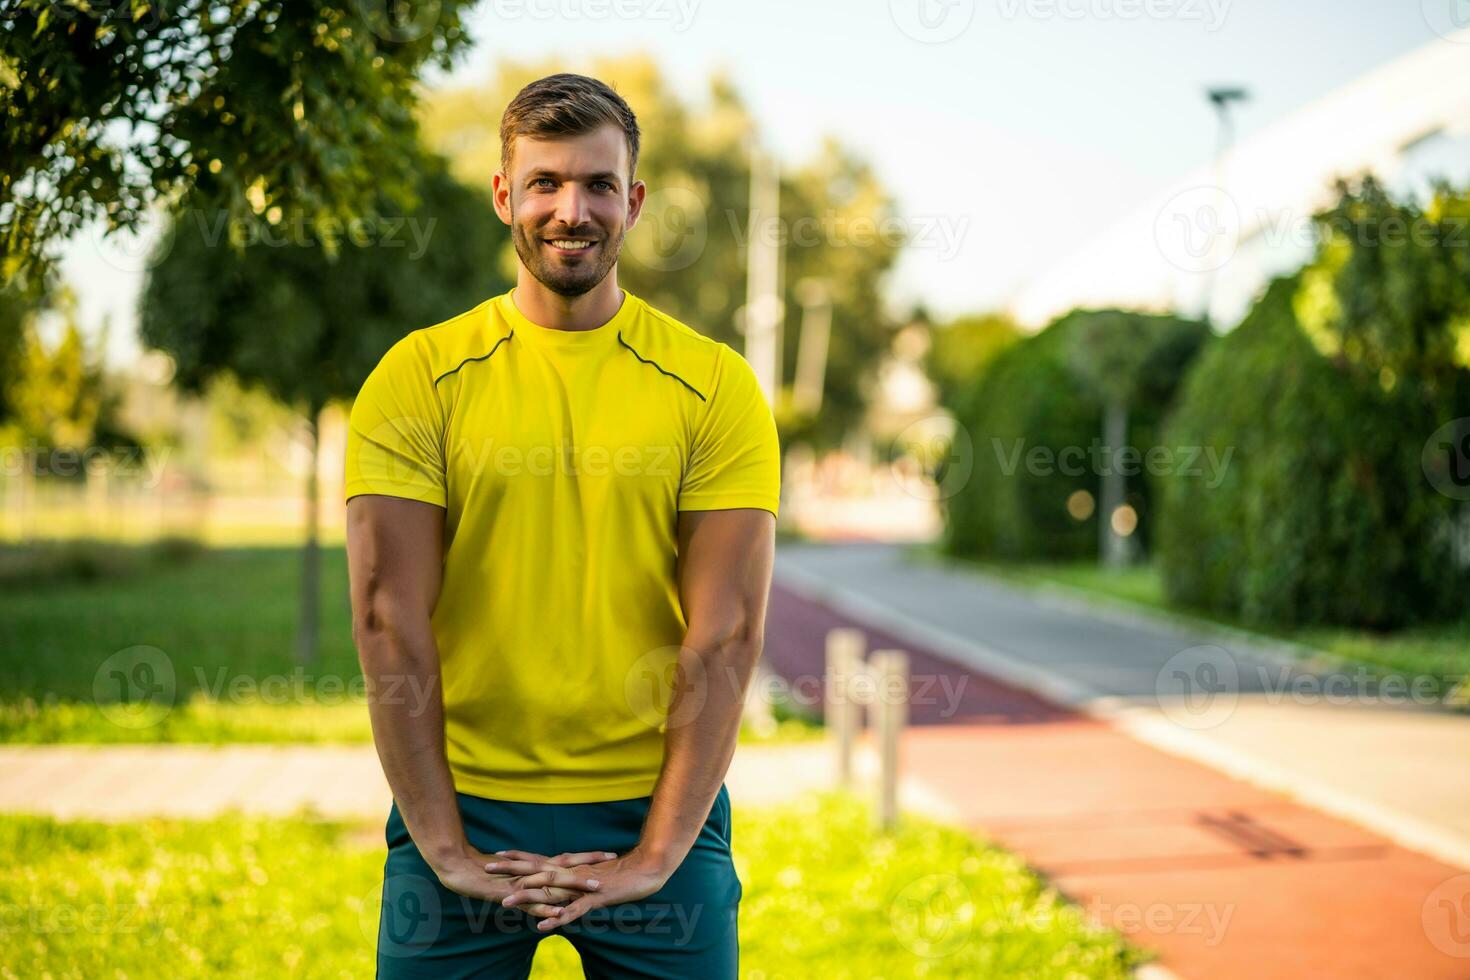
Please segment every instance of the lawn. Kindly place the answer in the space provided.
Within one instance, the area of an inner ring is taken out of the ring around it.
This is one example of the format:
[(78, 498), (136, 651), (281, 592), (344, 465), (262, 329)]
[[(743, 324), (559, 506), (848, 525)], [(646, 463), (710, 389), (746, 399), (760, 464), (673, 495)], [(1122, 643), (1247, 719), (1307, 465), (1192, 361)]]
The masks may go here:
[[(0, 549), (0, 621), (6, 624), (0, 647), (0, 742), (369, 742), (371, 737), (357, 656), (352, 643), (345, 554), (340, 544), (323, 548), (320, 653), (316, 663), (301, 666), (294, 658), (300, 552), (282, 547), (201, 548), (177, 542), (145, 547), (72, 541), (22, 553), (16, 548)], [(783, 718), (773, 734), (742, 733), (746, 742), (810, 738), (820, 730), (796, 718)], [(134, 705), (157, 705), (153, 712), (129, 712), (128, 694)]]
[[(1423, 626), (1387, 633), (1329, 627), (1291, 629), (1250, 626), (1229, 618), (1171, 606), (1165, 596), (1161, 575), (1155, 565), (1139, 565), (1117, 570), (1106, 569), (1092, 562), (1007, 564), (963, 561), (962, 565), (1029, 586), (1059, 586), (1073, 594), (1176, 616), (1180, 615), (1236, 629), (1246, 629), (1365, 665), (1379, 675), (1433, 678), (1442, 695), (1470, 676), (1470, 621)], [(933, 559), (935, 553), (918, 551), (914, 554)]]
[[(156, 820), (117, 825), (0, 815), (0, 845), (11, 858), (0, 867), (0, 978), (114, 978), (268, 976), (351, 979), (371, 975), (383, 856), (381, 829), (308, 820), (222, 817), (205, 821)], [(1012, 855), (976, 842), (963, 832), (914, 818), (892, 837), (875, 834), (869, 809), (848, 796), (812, 796), (778, 808), (736, 809), (733, 837), (745, 895), (741, 912), (742, 974), (753, 978), (983, 977), (992, 978), (1125, 978), (1142, 955), (1116, 933), (1093, 926)], [(581, 977), (575, 954), (563, 940), (551, 939), (537, 952), (537, 980)]]

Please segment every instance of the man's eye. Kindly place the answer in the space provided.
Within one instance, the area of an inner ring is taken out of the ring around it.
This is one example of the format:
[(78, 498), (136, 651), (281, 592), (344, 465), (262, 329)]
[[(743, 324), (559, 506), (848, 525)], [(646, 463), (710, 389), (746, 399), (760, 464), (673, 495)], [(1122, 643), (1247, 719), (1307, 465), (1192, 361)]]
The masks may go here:
[(538, 178), (533, 182), (533, 186), (541, 187), (544, 186), (548, 187), (553, 185), (553, 181), (549, 178)]
[(595, 181), (593, 185), (595, 188), (603, 190), (614, 190), (613, 185), (607, 181)]

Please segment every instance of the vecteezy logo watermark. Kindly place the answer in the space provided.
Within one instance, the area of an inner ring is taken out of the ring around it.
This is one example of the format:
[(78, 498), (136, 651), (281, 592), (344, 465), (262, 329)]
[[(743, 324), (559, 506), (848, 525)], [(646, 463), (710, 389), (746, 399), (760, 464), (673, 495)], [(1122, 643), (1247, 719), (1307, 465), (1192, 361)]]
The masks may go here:
[(360, 248), (371, 247), (406, 250), (403, 257), (414, 262), (426, 253), (439, 219), (434, 217), (378, 215), (343, 220), (327, 216), (308, 219), (302, 212), (294, 210), (284, 215), (277, 206), (266, 209), (264, 217), (249, 216), (243, 219), (233, 219), (224, 211), (190, 211), (176, 219), (181, 223), (192, 222), (205, 247), (215, 248), (227, 243), (234, 247), (264, 246), (269, 248), (300, 247), (322, 244), (337, 247), (347, 244)]
[(490, 0), (489, 9), (495, 18), (501, 20), (529, 19), (533, 20), (590, 21), (625, 20), (631, 21), (668, 22), (675, 33), (682, 33), (692, 25), (699, 6), (699, 0)]
[(1446, 423), (1434, 432), (1426, 442), (1421, 457), (1421, 464), (1426, 477), (1435, 490), (1453, 499), (1464, 501), (1470, 499), (1470, 417), (1461, 417)]
[[(299, 667), (286, 674), (251, 675), (233, 674), (223, 666), (211, 673), (201, 666), (193, 669), (194, 689), (201, 698), (219, 704), (323, 706), (381, 704), (406, 706), (413, 717), (422, 716), (435, 694), (435, 680), (412, 674), (312, 674)], [(172, 658), (154, 646), (134, 646), (107, 657), (94, 674), (93, 689), (95, 703), (106, 718), (123, 728), (139, 729), (158, 725), (175, 709), (179, 691), (178, 676)]]
[[(919, 673), (911, 674), (906, 678), (900, 675), (880, 675), (869, 669), (855, 671), (847, 680), (846, 696), (849, 703), (864, 706), (905, 703), (912, 707), (939, 707), (939, 718), (951, 718), (957, 714), (969, 680), (969, 674)], [(745, 696), (769, 707), (819, 708), (823, 703), (824, 676), (804, 673), (787, 678), (770, 671), (759, 673), (748, 685)], [(732, 666), (724, 666), (724, 680), (733, 692), (741, 690), (740, 672)]]
[(1229, 262), (1248, 233), (1270, 252), (1290, 248), (1305, 252), (1330, 240), (1345, 240), (1360, 248), (1433, 247), (1452, 249), (1470, 248), (1470, 220), (1454, 215), (1435, 217), (1392, 214), (1373, 220), (1359, 220), (1339, 213), (1321, 214), (1295, 209), (1271, 210), (1259, 207), (1245, 214), (1231, 195), (1219, 186), (1203, 185), (1182, 191), (1168, 200), (1155, 217), (1154, 231), (1157, 247), (1168, 262), (1186, 272), (1201, 273), (1217, 270)]
[(1465, 44), (1470, 42), (1470, 0), (1420, 0), (1421, 13), (1427, 26), (1442, 38), (1457, 43)]
[(1421, 908), (1421, 922), (1426, 936), (1436, 949), (1451, 957), (1470, 958), (1470, 874), (1461, 874), (1443, 881), (1430, 892)]
[(1014, 439), (1008, 447), (1003, 439), (992, 437), (992, 446), (1002, 475), (1013, 476), (1023, 464), (1028, 475), (1045, 477), (1055, 474), (1074, 477), (1090, 474), (1102, 476), (1118, 473), (1125, 476), (1137, 476), (1144, 470), (1155, 476), (1173, 475), (1205, 478), (1205, 487), (1215, 489), (1222, 483), (1235, 449), (1229, 446), (1222, 452), (1211, 446), (1153, 446), (1144, 451), (1132, 446), (1110, 447), (1095, 439), (1088, 447), (1069, 446), (1056, 450), (1049, 446), (1035, 445), (1027, 449), (1025, 438)]
[(438, 0), (354, 0), (357, 11), (374, 35), (384, 40), (395, 43), (409, 43), (425, 36), (439, 20), (442, 8)]
[(894, 23), (903, 34), (916, 41), (928, 44), (938, 44), (952, 40), (962, 34), (969, 26), (975, 14), (975, 0), (889, 0), (890, 15)]
[(213, 702), (238, 704), (337, 706), (345, 704), (362, 705), (370, 703), (407, 706), (411, 716), (418, 717), (426, 710), (435, 692), (435, 680), (415, 674), (377, 674), (370, 677), (364, 675), (312, 674), (299, 667), (286, 674), (270, 674), (263, 676), (240, 674), (231, 675), (227, 668), (218, 668), (211, 678), (203, 667), (195, 667), (194, 672), (195, 687)]
[(1212, 186), (1198, 186), (1178, 193), (1168, 200), (1155, 217), (1154, 232), (1156, 245), (1166, 260), (1186, 272), (1199, 273), (1214, 271), (1224, 266), (1234, 255), (1240, 240), (1241, 222), (1239, 210), (1234, 200), (1220, 188)]
[(726, 220), (737, 245), (743, 249), (750, 239), (772, 246), (779, 245), (801, 248), (825, 247), (840, 248), (869, 248), (880, 244), (892, 249), (905, 248), (937, 252), (940, 261), (948, 261), (957, 255), (967, 234), (970, 223), (969, 215), (848, 215), (829, 208), (820, 214), (802, 215), (789, 219), (784, 216), (768, 217), (742, 227), (743, 210), (726, 209)]
[(94, 675), (93, 686), (94, 699), (105, 718), (124, 729), (143, 729), (157, 724), (172, 711), (176, 694), (176, 678), (173, 663), (166, 653), (156, 647), (141, 645), (120, 650), (103, 661)]
[(932, 501), (947, 499), (958, 493), (968, 484), (974, 468), (974, 448), (968, 429), (955, 423), (949, 416), (936, 414), (915, 421), (907, 426), (893, 438), (890, 448), (890, 472), (898, 486), (911, 496)]
[[(1223, 940), (1236, 907), (1234, 903), (1225, 904), (1190, 902), (1112, 903), (1094, 894), (1082, 905), (1090, 921), (1134, 937), (1142, 934), (1150, 936), (1171, 935), (1198, 936), (1206, 947), (1218, 946)], [(1045, 912), (1049, 916), (1066, 906), (1052, 905)]]
[(167, 933), (171, 923), (183, 921), (186, 907), (177, 905), (85, 903), (23, 904), (0, 902), (0, 936), (14, 937), (21, 933), (50, 936), (84, 933), (90, 936), (131, 936), (132, 942), (142, 945), (153, 945)]
[[(444, 916), (437, 887), (427, 877), (399, 872), (386, 877), (381, 888), (367, 893), (361, 905), (360, 926), (369, 943), (376, 946), (380, 954), (395, 958), (415, 957), (428, 949), (439, 934)], [(499, 908), (498, 904), (475, 902), (487, 911), (492, 907)]]
[[(96, 254), (109, 266), (121, 272), (132, 274), (144, 272), (161, 264), (172, 250), (174, 238), (164, 230), (162, 224), (151, 219), (145, 219), (135, 228), (114, 228), (104, 219), (88, 223), (87, 236)], [(52, 4), (53, 8), (69, 6), (65, 4)]]
[(1129, 21), (1143, 19), (1202, 23), (1207, 32), (1217, 31), (1224, 25), (1230, 6), (1230, 0), (998, 0), (1002, 19), (1011, 20), (1021, 17), (1038, 20), (1099, 21), (1116, 20)]
[(956, 875), (942, 873), (925, 876), (908, 883), (894, 894), (889, 903), (889, 922), (895, 936), (916, 955), (926, 958), (940, 958), (953, 954), (967, 942), (975, 925), (977, 907), (973, 895), (965, 881)]
[[(645, 724), (652, 726), (666, 725), (670, 729), (681, 727), (695, 720), (703, 709), (708, 697), (710, 678), (702, 657), (694, 656), (681, 659), (682, 646), (672, 645), (654, 649), (638, 658), (625, 674), (624, 683), (625, 701), (636, 717)], [(674, 705), (677, 694), (678, 704)]]
[(1189, 729), (1204, 729), (1216, 727), (1232, 715), (1238, 700), (1240, 687), (1238, 666), (1234, 657), (1220, 646), (1200, 645), (1181, 651), (1170, 658), (1155, 675), (1155, 691), (1157, 702), (1164, 715), (1176, 724)]
[(704, 252), (708, 238), (708, 216), (706, 204), (694, 190), (678, 186), (671, 186), (650, 192), (646, 196), (638, 224), (627, 239), (627, 253), (640, 264), (654, 271), (675, 271), (687, 268), (696, 262)]
[(110, 478), (137, 480), (140, 489), (156, 489), (161, 483), (171, 450), (168, 446), (157, 450), (139, 447), (108, 447), (98, 446), (49, 448), (32, 439), (26, 446), (12, 445), (0, 446), (0, 475), (9, 478), (19, 477), (26, 473), (67, 478), (84, 475), (106, 475)]
[(1199, 729), (1213, 728), (1228, 719), (1238, 704), (1241, 690), (1250, 690), (1261, 705), (1271, 706), (1287, 703), (1302, 705), (1399, 705), (1440, 706), (1457, 704), (1466, 675), (1407, 675), (1377, 672), (1359, 664), (1316, 673), (1290, 664), (1242, 664), (1228, 651), (1218, 646), (1204, 645), (1187, 648), (1169, 659), (1155, 675), (1156, 700), (1164, 715), (1184, 728)]

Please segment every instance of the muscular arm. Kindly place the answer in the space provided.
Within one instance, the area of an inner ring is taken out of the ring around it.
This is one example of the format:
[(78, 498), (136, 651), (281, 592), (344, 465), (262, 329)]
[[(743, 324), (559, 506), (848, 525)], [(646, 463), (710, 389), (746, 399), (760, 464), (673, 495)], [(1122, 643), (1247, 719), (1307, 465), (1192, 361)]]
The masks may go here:
[[(416, 846), (447, 888), (472, 897), (499, 901), (513, 890), (517, 876), (487, 873), (486, 865), (496, 857), (478, 852), (466, 839), (446, 755), (444, 717), (439, 655), (430, 622), (442, 581), (444, 509), (418, 501), (368, 494), (353, 497), (347, 504), (347, 548), (353, 612), (353, 633), (366, 683), (374, 741), (391, 791)], [(546, 883), (575, 888), (578, 877), (562, 870)], [(583, 861), (602, 856), (580, 855)]]
[(562, 907), (541, 903), (533, 886), (553, 880), (549, 875), (528, 874), (520, 890), (505, 901), (543, 918), (538, 927), (544, 931), (569, 923), (591, 909), (646, 897), (660, 889), (686, 857), (708, 815), (733, 757), (741, 720), (744, 695), (762, 649), (765, 614), (774, 560), (775, 518), (768, 512), (753, 508), (679, 513), (679, 588), (687, 625), (670, 706), (663, 763), (638, 845), (623, 857), (591, 866), (587, 872), (602, 881), (601, 888)]
[(669, 875), (679, 866), (695, 841), (725, 777), (736, 747), (745, 693), (763, 647), (765, 617), (774, 560), (775, 517), (762, 509), (681, 512), (679, 522), (680, 555), (679, 588), (687, 625), (669, 716), (664, 761), (637, 849)]

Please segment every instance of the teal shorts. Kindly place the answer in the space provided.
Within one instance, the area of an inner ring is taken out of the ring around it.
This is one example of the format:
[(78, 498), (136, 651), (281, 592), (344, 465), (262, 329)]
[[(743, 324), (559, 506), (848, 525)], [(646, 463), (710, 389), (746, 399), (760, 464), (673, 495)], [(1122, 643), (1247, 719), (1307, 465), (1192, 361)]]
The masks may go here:
[[(688, 856), (661, 890), (643, 900), (597, 909), (566, 926), (544, 933), (534, 927), (539, 920), (517, 909), (461, 896), (445, 888), (418, 851), (394, 803), (386, 823), (387, 856), (378, 934), (377, 977), (383, 980), (430, 978), (437, 980), (495, 980), (528, 977), (537, 944), (549, 935), (562, 935), (577, 949), (587, 978), (646, 978), (734, 980), (738, 971), (737, 912), (743, 889), (732, 862), (730, 804), (727, 788), (722, 786)], [(625, 854), (637, 843), (651, 797), (608, 802), (562, 804), (507, 802), (457, 794), (467, 840), (484, 854), (513, 848), (547, 855), (601, 850)]]

